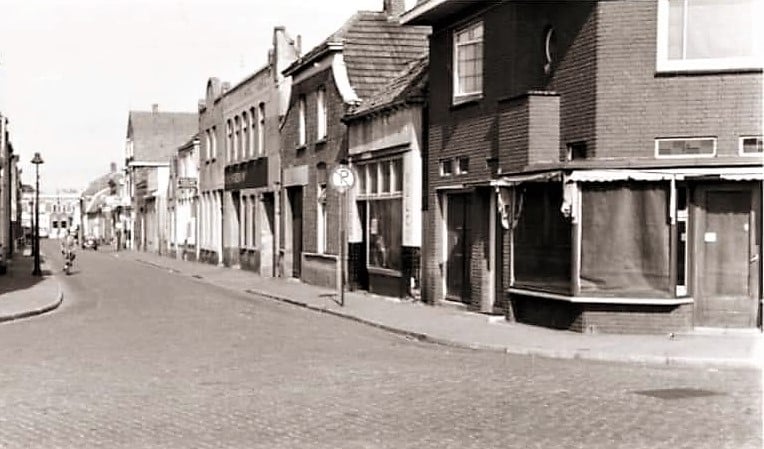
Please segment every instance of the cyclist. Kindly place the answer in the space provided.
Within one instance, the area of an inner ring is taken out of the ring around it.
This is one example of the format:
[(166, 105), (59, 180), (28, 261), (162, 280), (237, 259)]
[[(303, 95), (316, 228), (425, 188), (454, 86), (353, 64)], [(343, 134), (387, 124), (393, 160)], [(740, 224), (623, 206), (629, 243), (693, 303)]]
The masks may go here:
[(65, 258), (71, 264), (75, 257), (74, 251), (76, 246), (76, 241), (73, 234), (70, 230), (66, 235), (61, 241), (61, 251)]

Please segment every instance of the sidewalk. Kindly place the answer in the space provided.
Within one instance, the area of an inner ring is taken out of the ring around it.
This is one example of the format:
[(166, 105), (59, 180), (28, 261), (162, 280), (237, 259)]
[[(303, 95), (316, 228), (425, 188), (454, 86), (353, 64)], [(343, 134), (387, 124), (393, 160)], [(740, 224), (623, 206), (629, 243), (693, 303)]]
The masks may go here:
[(62, 303), (63, 294), (58, 282), (50, 273), (49, 269), (43, 261), (42, 267), (43, 276), (39, 277), (32, 276), (34, 262), (32, 257), (16, 254), (8, 264), (8, 271), (4, 276), (0, 276), (0, 322), (9, 321), (41, 314), (55, 309)]
[(114, 253), (115, 257), (142, 263), (229, 289), (248, 292), (263, 297), (350, 319), (423, 341), (457, 347), (497, 351), (508, 353), (566, 359), (582, 359), (667, 365), (739, 368), (762, 368), (764, 357), (764, 337), (759, 331), (745, 330), (730, 332), (708, 330), (674, 335), (633, 335), (581, 334), (507, 322), (499, 317), (491, 317), (482, 314), (377, 296), (362, 292), (345, 292), (345, 307), (340, 306), (334, 291), (280, 278), (263, 278), (246, 271), (191, 262), (145, 253), (125, 251)]

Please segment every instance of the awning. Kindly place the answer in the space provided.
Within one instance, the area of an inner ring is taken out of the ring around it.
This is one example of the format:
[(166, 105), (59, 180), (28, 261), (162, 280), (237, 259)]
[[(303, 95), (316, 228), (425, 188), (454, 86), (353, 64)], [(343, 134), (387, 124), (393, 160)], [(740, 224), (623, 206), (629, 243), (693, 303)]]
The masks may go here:
[(693, 168), (642, 170), (582, 170), (574, 171), (566, 178), (566, 182), (609, 182), (633, 180), (638, 181), (661, 181), (680, 180), (696, 178), (707, 178), (734, 181), (759, 181), (764, 180), (764, 167), (723, 167), (718, 168)]
[(552, 172), (531, 173), (503, 176), (497, 179), (491, 180), (490, 186), (499, 187), (509, 187), (527, 182), (562, 181), (562, 171), (550, 171)]

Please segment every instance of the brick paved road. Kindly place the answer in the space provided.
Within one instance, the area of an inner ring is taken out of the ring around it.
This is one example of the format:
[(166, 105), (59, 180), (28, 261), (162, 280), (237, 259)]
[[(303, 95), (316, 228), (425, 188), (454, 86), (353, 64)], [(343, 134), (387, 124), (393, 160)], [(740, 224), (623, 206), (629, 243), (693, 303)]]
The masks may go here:
[[(345, 320), (218, 289), (196, 281), (142, 265), (118, 260), (105, 253), (80, 252), (76, 274), (66, 278), (66, 305), (50, 315), (0, 325), (0, 447), (5, 448), (487, 448), (761, 448), (761, 374), (757, 372), (654, 368), (575, 361), (557, 361), (451, 349), (414, 342)], [(712, 396), (663, 399), (634, 392), (663, 388), (703, 389), (718, 393)]]

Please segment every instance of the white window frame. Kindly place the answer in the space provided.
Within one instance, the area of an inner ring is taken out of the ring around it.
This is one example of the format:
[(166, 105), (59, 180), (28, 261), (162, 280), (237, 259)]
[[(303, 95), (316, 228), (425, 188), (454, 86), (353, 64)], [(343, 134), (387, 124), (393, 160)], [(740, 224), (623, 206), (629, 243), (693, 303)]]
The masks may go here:
[[(484, 47), (485, 37), (480, 39), (457, 44), (458, 35), (478, 26), (484, 27), (483, 21), (478, 20), (454, 30), (452, 38), (452, 62), (453, 96), (453, 102), (458, 103), (482, 97), (483, 92), (485, 52)], [(481, 71), (480, 76), (482, 81), (480, 90), (473, 92), (460, 92), (459, 75), (458, 69), (459, 63), (458, 54), (459, 46), (472, 45), (477, 43), (481, 43), (482, 52), (481, 57)], [(483, 34), (485, 30), (483, 27)]]
[(232, 159), (232, 153), (234, 144), (233, 129), (233, 121), (229, 118), (226, 123), (227, 138), (226, 143), (226, 156), (230, 159)]
[(250, 157), (253, 157), (257, 155), (258, 151), (257, 147), (259, 139), (259, 136), (257, 127), (259, 119), (257, 115), (256, 107), (252, 107), (249, 109), (250, 121), (249, 125), (250, 129), (250, 137), (249, 146), (247, 150)]
[(210, 160), (211, 158), (212, 150), (211, 145), (212, 147), (212, 142), (210, 134), (211, 134), (209, 129), (208, 128), (205, 132), (205, 150), (206, 152), (205, 157), (206, 155), (205, 160)]
[[(439, 160), (439, 173), (441, 177), (449, 177), (454, 175), (454, 162), (453, 158), (445, 158), (447, 159), (443, 159)], [(444, 164), (446, 162), (450, 162), (451, 166), (451, 171), (447, 174), (444, 169)]]
[[(658, 3), (656, 69), (659, 72), (694, 71), (704, 71), (740, 69), (759, 69), (764, 67), (761, 54), (744, 57), (716, 58), (670, 60), (668, 57), (669, 39), (669, 0), (659, 0)], [(762, 0), (752, 0), (754, 4), (753, 25), (753, 41), (760, 42), (764, 36), (755, 20), (764, 14), (764, 6)], [(686, 5), (689, 0), (685, 0), (685, 21), (683, 29), (686, 35)]]
[(211, 133), (212, 147), (212, 158), (215, 159), (217, 158), (217, 151), (216, 126), (213, 126), (212, 129)]
[[(454, 172), (459, 175), (467, 174), (469, 173), (469, 156), (460, 156), (456, 158), (455, 159), (455, 168), (454, 165), (453, 161), (452, 164), (452, 171), (456, 171)], [(466, 170), (462, 170), (461, 167), (461, 162), (464, 160), (468, 161), (467, 162), (467, 166), (468, 168)]]
[(764, 137), (761, 135), (745, 135), (739, 137), (738, 146), (738, 155), (745, 157), (763, 157), (764, 153), (748, 153), (744, 152), (744, 148), (743, 143), (745, 139), (749, 139), (753, 138), (758, 139), (763, 139)]
[(320, 87), (316, 93), (317, 117), (317, 140), (322, 141), (326, 139), (327, 135), (327, 113), (325, 97), (325, 87)]
[[(714, 158), (717, 154), (717, 138), (708, 136), (696, 136), (691, 137), (665, 138), (656, 138), (654, 145), (654, 153), (656, 159), (684, 159), (707, 158)], [(688, 140), (713, 140), (713, 152), (709, 154), (685, 155), (663, 155), (659, 154), (659, 143), (669, 141), (685, 141)]]
[(298, 102), (298, 146), (302, 147), (306, 145), (307, 134), (306, 129), (306, 99), (304, 95), (299, 97)]

